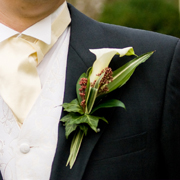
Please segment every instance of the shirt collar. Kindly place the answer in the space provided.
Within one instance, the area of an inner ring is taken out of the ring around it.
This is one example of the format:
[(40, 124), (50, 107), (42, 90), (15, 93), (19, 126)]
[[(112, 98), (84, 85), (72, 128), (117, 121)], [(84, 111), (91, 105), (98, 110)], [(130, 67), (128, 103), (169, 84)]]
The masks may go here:
[(66, 0), (57, 10), (47, 17), (36, 23), (22, 32), (23, 33), (20, 33), (8, 27), (3, 24), (0, 23), (0, 42), (1, 42), (13, 36), (18, 34), (22, 34), (30, 36), (40, 40), (46, 43), (46, 44), (50, 44), (51, 42), (51, 26), (53, 22), (56, 18), (61, 12), (63, 8), (66, 4)]

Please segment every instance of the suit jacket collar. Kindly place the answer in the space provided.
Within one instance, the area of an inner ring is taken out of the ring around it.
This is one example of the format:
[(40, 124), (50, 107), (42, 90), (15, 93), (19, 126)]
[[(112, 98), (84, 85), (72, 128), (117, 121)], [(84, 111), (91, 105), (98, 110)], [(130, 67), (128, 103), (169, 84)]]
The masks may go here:
[[(67, 66), (66, 77), (65, 91), (64, 102), (69, 102), (76, 98), (76, 83), (80, 75), (84, 72), (86, 72), (89, 67), (92, 66), (94, 59), (95, 61), (95, 56), (91, 53), (90, 53), (89, 49), (108, 47), (108, 46), (104, 41), (104, 37), (102, 33), (103, 32), (101, 28), (97, 22), (87, 17), (79, 12), (73, 7), (69, 4), (69, 8), (72, 20), (71, 25), (71, 33), (69, 49)], [(67, 141), (65, 138), (65, 131), (63, 126), (60, 121), (59, 128), (59, 132), (58, 143), (56, 152), (52, 168), (51, 180), (65, 179), (66, 180), (80, 180), (82, 177), (85, 170), (90, 156), (94, 147), (102, 134), (104, 129), (106, 125), (102, 124), (100, 133), (96, 133), (89, 131), (87, 136), (83, 140), (83, 142), (77, 159), (72, 169), (70, 171), (69, 167), (66, 167), (66, 162), (68, 158), (69, 154), (70, 147), (72, 136)], [(66, 115), (63, 111), (62, 116)]]

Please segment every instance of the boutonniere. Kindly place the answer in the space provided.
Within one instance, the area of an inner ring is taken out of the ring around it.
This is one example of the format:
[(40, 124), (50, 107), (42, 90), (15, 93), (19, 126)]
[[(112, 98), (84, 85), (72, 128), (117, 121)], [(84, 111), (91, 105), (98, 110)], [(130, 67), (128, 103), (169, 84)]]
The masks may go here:
[[(103, 101), (103, 97), (109, 93), (122, 86), (127, 82), (132, 75), (137, 66), (142, 63), (146, 61), (154, 52), (149, 52), (140, 56), (136, 56), (132, 47), (126, 47), (128, 48), (118, 49), (107, 48), (97, 49), (90, 49), (91, 52), (96, 55), (96, 60), (91, 68), (88, 69), (87, 72), (82, 74), (79, 78), (77, 82), (76, 87), (77, 98), (73, 100), (69, 103), (65, 103), (62, 105), (65, 111), (70, 112), (60, 120), (65, 124), (65, 135), (67, 139), (71, 133), (75, 132), (72, 140), (70, 150), (70, 154), (66, 166), (69, 164), (71, 169), (74, 164), (76, 159), (84, 136), (86, 136), (90, 127), (96, 134), (99, 130), (98, 125), (99, 120), (103, 120), (107, 123), (109, 122), (103, 117), (99, 117), (92, 114), (100, 108), (105, 108), (118, 107), (125, 108), (125, 105), (120, 100), (114, 99)], [(125, 56), (135, 55), (135, 58), (121, 67), (120, 67), (114, 71), (108, 66), (114, 56), (114, 55)]]

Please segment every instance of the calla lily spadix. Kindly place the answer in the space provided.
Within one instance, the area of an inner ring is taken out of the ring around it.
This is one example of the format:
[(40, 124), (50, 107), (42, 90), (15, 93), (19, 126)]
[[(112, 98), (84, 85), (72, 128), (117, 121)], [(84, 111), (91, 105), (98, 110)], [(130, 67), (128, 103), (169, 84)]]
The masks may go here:
[(127, 47), (125, 48), (120, 49), (116, 48), (108, 48), (94, 49), (90, 49), (90, 53), (91, 52), (96, 55), (96, 59), (92, 67), (92, 72), (90, 76), (90, 82), (94, 82), (95, 79), (96, 81), (98, 77), (97, 74), (107, 67), (109, 66), (109, 64), (114, 56), (115, 55), (120, 55), (118, 56), (122, 57), (126, 55), (128, 56), (132, 55), (135, 55), (134, 51), (132, 47)]

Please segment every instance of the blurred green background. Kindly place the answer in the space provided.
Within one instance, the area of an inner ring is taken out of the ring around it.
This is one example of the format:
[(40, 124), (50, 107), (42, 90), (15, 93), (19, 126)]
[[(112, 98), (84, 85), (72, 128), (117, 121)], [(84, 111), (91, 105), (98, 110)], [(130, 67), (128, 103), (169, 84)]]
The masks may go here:
[(180, 37), (180, 25), (179, 2), (180, 0), (67, 0), (72, 4), (78, 9), (82, 12), (88, 16), (99, 21), (114, 24), (130, 27), (158, 32), (178, 37)]

